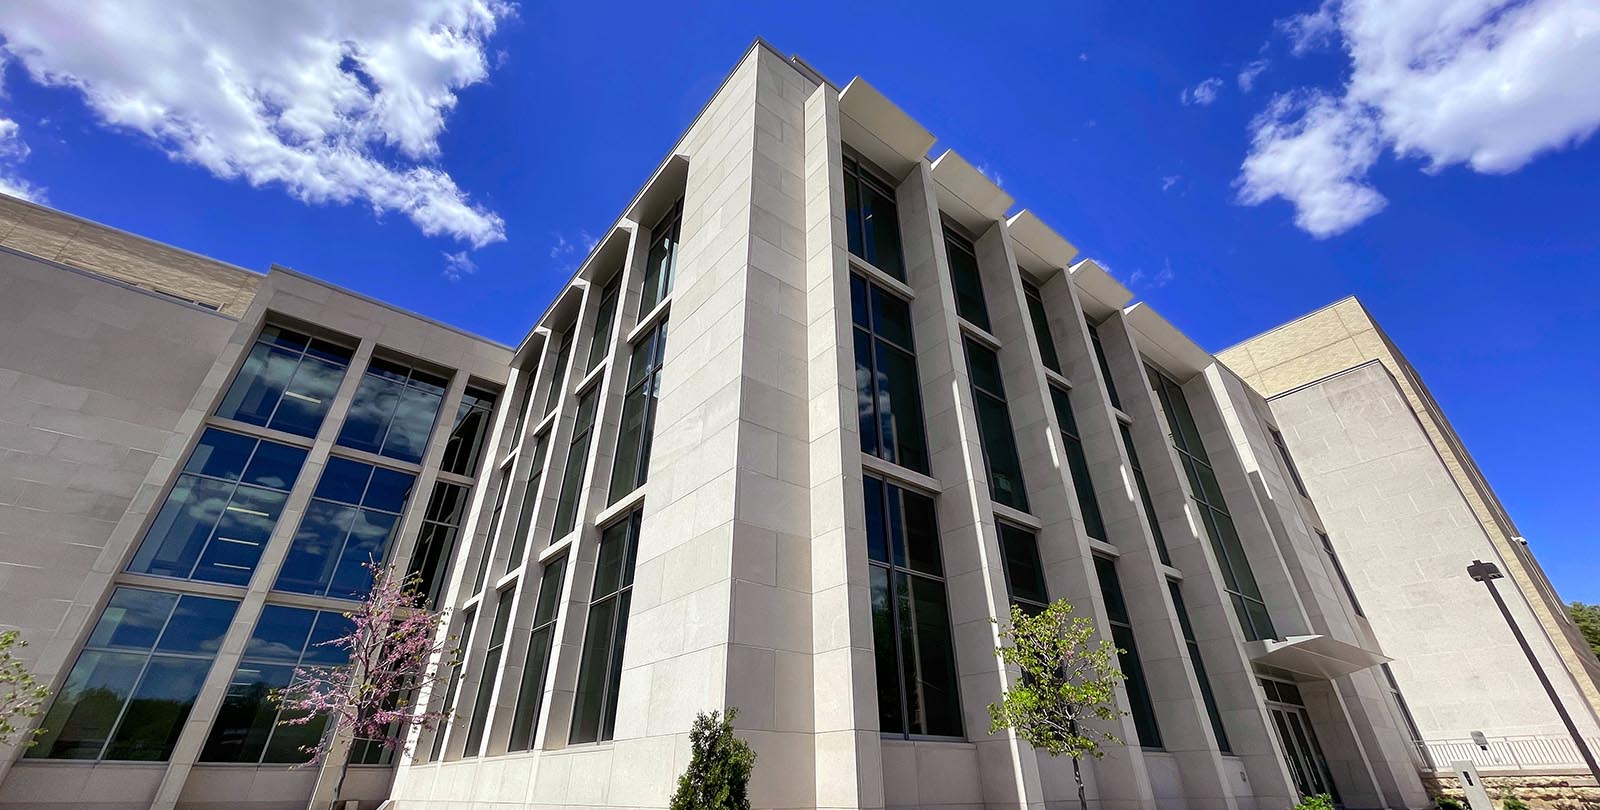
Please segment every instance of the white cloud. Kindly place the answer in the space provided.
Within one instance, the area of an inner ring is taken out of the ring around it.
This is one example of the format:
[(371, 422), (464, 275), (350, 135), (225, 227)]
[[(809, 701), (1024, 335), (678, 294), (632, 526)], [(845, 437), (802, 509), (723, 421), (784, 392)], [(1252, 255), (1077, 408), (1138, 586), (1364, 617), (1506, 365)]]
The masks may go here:
[(1224, 82), (1220, 78), (1212, 77), (1202, 81), (1193, 88), (1185, 89), (1180, 95), (1180, 101), (1185, 105), (1208, 106), (1216, 100)]
[[(32, 151), (21, 137), (19, 124), (0, 114), (0, 193), (35, 202), (45, 202), (46, 191), (16, 174), (16, 165), (26, 159)], [(0, 52), (0, 98), (3, 98), (4, 74), (6, 63), (4, 54)]]
[(1161, 189), (1163, 193), (1167, 192), (1171, 188), (1182, 180), (1182, 174), (1175, 174), (1161, 177)]
[(22, 3), (0, 18), (3, 47), (40, 84), (77, 89), (103, 124), (150, 138), (176, 160), (197, 165), (223, 179), (241, 178), (255, 186), (279, 186), (296, 199), (313, 204), (365, 202), (377, 214), (402, 213), (427, 235), (447, 235), (477, 247), (506, 238), (502, 217), (472, 201), (435, 162), (440, 154), (438, 139), (460, 90), (483, 81), (488, 74), (484, 45), (499, 21), (513, 11), (503, 0), (346, 0), (284, 0), (268, 4), (216, 4), (201, 0), (85, 0), (74, 4)]
[(1237, 77), (1237, 84), (1242, 92), (1247, 93), (1252, 91), (1258, 77), (1269, 67), (1270, 63), (1268, 59), (1263, 58), (1252, 61), (1243, 67)]
[(459, 281), (466, 276), (474, 274), (478, 268), (466, 251), (442, 252), (445, 263), (445, 267), (442, 272), (442, 276), (452, 282)]
[(1297, 206), (1296, 223), (1319, 238), (1341, 232), (1382, 210), (1384, 199), (1367, 181), (1366, 172), (1386, 149), (1401, 157), (1421, 159), (1430, 173), (1461, 163), (1481, 173), (1514, 172), (1544, 152), (1571, 147), (1588, 139), (1600, 125), (1600, 94), (1594, 91), (1594, 76), (1600, 76), (1600, 7), (1591, 0), (1345, 0), (1336, 7), (1326, 4), (1316, 13), (1333, 19), (1352, 62), (1351, 76), (1339, 95), (1314, 90), (1278, 97), (1252, 124), (1252, 146), (1238, 180), (1241, 202), (1255, 205), (1278, 196)]
[(979, 172), (990, 180), (997, 186), (1003, 188), (1004, 186), (1004, 178), (999, 172), (995, 170), (987, 163), (982, 163), (976, 167)]
[(1077, 59), (1081, 62), (1086, 62), (1090, 60), (1086, 52), (1080, 52)]
[(1322, 46), (1333, 40), (1338, 33), (1339, 27), (1337, 0), (1324, 0), (1317, 9), (1277, 21), (1275, 25), (1290, 41), (1293, 54), (1298, 56)]

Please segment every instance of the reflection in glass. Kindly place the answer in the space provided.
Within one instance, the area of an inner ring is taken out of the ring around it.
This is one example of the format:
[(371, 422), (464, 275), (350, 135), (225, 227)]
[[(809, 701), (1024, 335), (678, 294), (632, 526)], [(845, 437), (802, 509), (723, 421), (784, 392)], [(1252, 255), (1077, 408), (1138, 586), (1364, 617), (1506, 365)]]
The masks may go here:
[(312, 438), (317, 432), (342, 380), (352, 354), (349, 349), (270, 324), (263, 328), (218, 409), (217, 416)]
[(374, 357), (362, 379), (343, 424), (337, 441), (339, 445), (413, 463), (420, 462), (440, 406), (447, 381), (442, 377), (390, 361)]
[(919, 472), (929, 471), (920, 387), (911, 335), (909, 305), (901, 299), (868, 282), (860, 276), (852, 275), (851, 285), (860, 440), (862, 451)]
[(330, 457), (279, 573), (274, 589), (344, 599), (359, 598), (370, 586), (371, 574), (363, 567), (366, 563), (384, 561), (415, 476), (337, 457)]
[(601, 537), (581, 656), (569, 743), (579, 743), (611, 739), (615, 721), (617, 698), (642, 512), (635, 510), (631, 515), (606, 529)]

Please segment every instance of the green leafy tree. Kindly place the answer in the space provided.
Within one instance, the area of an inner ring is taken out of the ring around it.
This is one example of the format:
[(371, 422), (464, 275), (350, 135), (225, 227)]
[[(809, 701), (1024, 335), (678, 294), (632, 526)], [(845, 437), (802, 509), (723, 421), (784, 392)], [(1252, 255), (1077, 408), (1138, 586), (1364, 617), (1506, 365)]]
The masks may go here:
[(989, 705), (991, 734), (1009, 728), (1034, 747), (1055, 756), (1070, 756), (1081, 808), (1088, 807), (1081, 771), (1081, 759), (1102, 757), (1101, 743), (1120, 743), (1115, 735), (1095, 727), (1096, 721), (1110, 722), (1125, 714), (1116, 704), (1115, 691), (1125, 677), (1116, 666), (1118, 650), (1110, 641), (1095, 642), (1096, 629), (1088, 618), (1074, 615), (1071, 603), (1061, 598), (1036, 615), (1029, 616), (1013, 605), (1009, 625), (1000, 629), (999, 657), (1023, 673), (1017, 684), (1003, 694), (1001, 702)]
[(738, 710), (731, 706), (725, 714), (715, 711), (698, 714), (690, 731), (691, 759), (686, 771), (680, 776), (677, 789), (670, 800), (670, 810), (749, 810), (748, 784), (757, 756), (747, 743), (733, 735), (731, 722)]
[(1568, 613), (1582, 634), (1596, 654), (1600, 656), (1600, 605), (1590, 604), (1577, 601), (1573, 601), (1567, 607)]
[(1335, 810), (1335, 805), (1330, 794), (1324, 793), (1304, 797), (1293, 806), (1292, 810)]
[(43, 727), (24, 732), (27, 721), (39, 715), (44, 701), (49, 695), (48, 687), (40, 684), (24, 663), (15, 657), (12, 651), (28, 645), (16, 630), (0, 631), (0, 745), (7, 745), (19, 739), (25, 740), (25, 748), (34, 745), (36, 736), (44, 732)]

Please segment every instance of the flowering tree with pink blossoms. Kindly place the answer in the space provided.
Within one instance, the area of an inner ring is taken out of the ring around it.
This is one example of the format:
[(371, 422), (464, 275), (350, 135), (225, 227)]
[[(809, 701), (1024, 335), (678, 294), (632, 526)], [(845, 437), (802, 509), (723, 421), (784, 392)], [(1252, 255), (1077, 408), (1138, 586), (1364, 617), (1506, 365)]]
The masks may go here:
[[(419, 576), (399, 577), (393, 568), (367, 563), (373, 579), (371, 590), (347, 616), (352, 622), (350, 633), (321, 643), (348, 652), (346, 665), (297, 668), (290, 685), (273, 696), (280, 706), (296, 715), (279, 722), (284, 725), (307, 725), (319, 717), (328, 717), (328, 727), (317, 744), (301, 749), (310, 756), (307, 764), (323, 761), (340, 739), (368, 739), (380, 742), (385, 748), (404, 752), (407, 723), (431, 731), (448, 715), (443, 711), (417, 711), (409, 697), (426, 684), (437, 680), (444, 667), (430, 668), (429, 662), (444, 650), (448, 640), (437, 637), (444, 614), (427, 610)], [(349, 768), (347, 756), (332, 794), (337, 798)]]

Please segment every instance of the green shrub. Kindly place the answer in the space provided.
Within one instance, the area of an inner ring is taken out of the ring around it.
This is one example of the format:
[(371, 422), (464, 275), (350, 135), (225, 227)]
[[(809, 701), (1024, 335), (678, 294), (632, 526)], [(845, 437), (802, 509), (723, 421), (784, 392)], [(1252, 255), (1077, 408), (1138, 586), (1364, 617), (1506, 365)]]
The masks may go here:
[(1436, 804), (1439, 810), (1465, 810), (1461, 801), (1451, 796), (1441, 795), (1436, 798)]
[(1291, 810), (1336, 810), (1333, 801), (1329, 794), (1324, 793), (1302, 798)]
[(731, 724), (737, 710), (731, 706), (725, 714), (715, 711), (698, 714), (691, 729), (691, 761), (679, 780), (678, 787), (670, 801), (670, 810), (749, 810), (748, 785), (756, 756), (747, 743), (734, 736)]
[(1527, 803), (1513, 795), (1507, 794), (1501, 801), (1503, 810), (1530, 810)]

